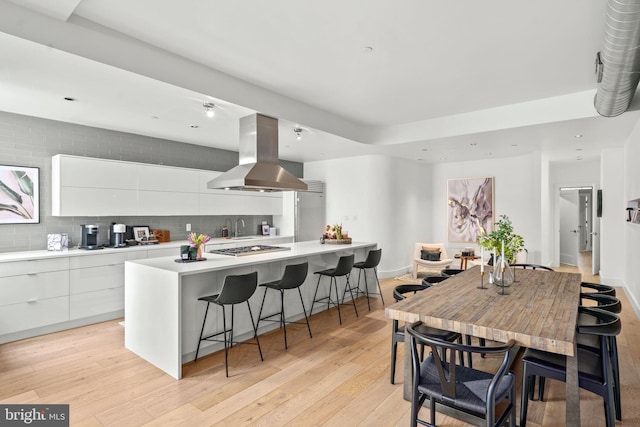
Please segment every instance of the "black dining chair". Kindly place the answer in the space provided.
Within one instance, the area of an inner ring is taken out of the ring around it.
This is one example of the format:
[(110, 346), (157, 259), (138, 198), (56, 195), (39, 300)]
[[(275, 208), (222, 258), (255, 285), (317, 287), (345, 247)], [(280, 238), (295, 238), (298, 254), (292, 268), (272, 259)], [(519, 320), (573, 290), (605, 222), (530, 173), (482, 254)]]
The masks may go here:
[[(613, 313), (596, 308), (580, 306), (579, 313), (584, 316), (591, 316), (595, 319), (587, 323), (579, 323), (577, 328), (578, 334), (585, 334), (597, 336), (600, 341), (597, 352), (578, 346), (578, 353), (573, 357), (578, 357), (578, 377), (579, 387), (603, 397), (606, 427), (615, 427), (615, 409), (614, 384), (608, 337), (619, 335), (621, 328), (621, 322), (618, 316)], [(566, 381), (566, 356), (533, 349), (527, 349), (522, 359), (523, 365), (523, 375), (521, 400), (520, 426), (525, 427), (528, 407), (528, 400), (533, 398), (534, 391), (533, 384), (533, 378), (540, 377), (539, 399), (543, 400), (543, 395), (545, 382), (543, 378), (550, 378), (560, 381)]]
[[(380, 295), (383, 306), (384, 306), (384, 300), (380, 284), (377, 273), (377, 268), (381, 260), (382, 248), (369, 251), (365, 260), (354, 264), (354, 268), (358, 269), (358, 280), (356, 290), (356, 298), (358, 298), (360, 292), (366, 296), (369, 310), (371, 312), (370, 300), (369, 302), (370, 295)], [(378, 292), (369, 292), (366, 270), (368, 269), (373, 270), (374, 277), (377, 284)], [(360, 287), (360, 280), (362, 271), (364, 274), (364, 279), (365, 286), (363, 291)], [(343, 300), (346, 293), (346, 287), (343, 296)]]
[[(617, 345), (617, 336), (608, 336), (611, 365), (613, 376), (614, 398), (616, 413), (616, 419), (622, 420), (621, 407), (621, 390), (619, 364)], [(621, 313), (622, 309), (622, 305), (620, 300), (614, 296), (592, 292), (581, 293), (582, 305), (586, 301), (595, 301), (597, 309), (608, 311), (615, 314)], [(578, 334), (577, 341), (578, 346), (595, 352), (599, 352), (600, 343), (597, 336), (585, 334)], [(580, 313), (578, 319), (578, 324), (587, 324), (591, 321), (590, 316)]]
[[(411, 427), (419, 424), (435, 427), (436, 403), (450, 407), (485, 420), (487, 426), (501, 426), (508, 421), (510, 426), (515, 426), (516, 417), (515, 413), (516, 407), (515, 376), (509, 369), (509, 355), (516, 341), (511, 340), (507, 343), (489, 346), (474, 346), (444, 341), (418, 333), (415, 324), (407, 326), (407, 332), (410, 336), (412, 365), (413, 369), (411, 414)], [(503, 355), (502, 361), (495, 374), (455, 364), (456, 354), (464, 352), (481, 353)], [(430, 422), (418, 418), (419, 412), (428, 397), (430, 404)], [(424, 361), (420, 362), (417, 348), (419, 344), (430, 347), (432, 351)]]
[[(286, 265), (282, 278), (278, 280), (258, 285), (265, 289), (260, 309), (257, 329), (261, 321), (279, 322), (283, 329), (285, 349), (288, 349), (286, 324), (306, 324), (311, 339), (312, 335), (300, 287), (304, 282), (307, 276), (308, 270), (308, 261), (303, 263)], [(292, 290), (297, 289), (300, 299), (305, 320), (305, 323), (287, 320), (285, 314), (284, 294), (286, 290)], [(280, 295), (280, 311), (276, 313), (264, 316), (262, 314), (268, 289), (279, 291)], [(271, 319), (276, 316), (279, 316), (279, 320)]]
[[(254, 344), (258, 347), (261, 360), (264, 361), (257, 332), (257, 328), (255, 324), (250, 305), (248, 301), (255, 292), (257, 287), (257, 272), (247, 273), (249, 274), (237, 275), (230, 275), (226, 276), (220, 293), (198, 298), (198, 300), (207, 302), (200, 337), (196, 351), (195, 360), (197, 360), (201, 342), (206, 341), (224, 342), (225, 356), (225, 370), (227, 378), (228, 376), (228, 350), (235, 344)], [(234, 305), (246, 302), (254, 334), (255, 343), (249, 342), (237, 342), (233, 340), (234, 312)], [(209, 307), (211, 303), (218, 305), (222, 308), (223, 318), (223, 330), (203, 337)], [(227, 328), (226, 312), (225, 306), (231, 305), (231, 323), (230, 328)], [(223, 334), (223, 340), (213, 338)]]
[[(395, 377), (397, 350), (397, 343), (405, 341), (405, 326), (399, 326), (399, 321), (394, 319), (392, 325), (391, 369), (390, 383), (394, 385)], [(430, 327), (421, 324), (416, 326), (416, 330), (423, 335), (435, 337), (447, 341), (456, 341), (461, 342), (461, 335), (458, 333)], [(394, 298), (396, 302), (405, 299), (407, 294), (415, 294), (418, 292), (426, 290), (429, 286), (414, 284), (403, 284), (395, 287), (393, 293)]]

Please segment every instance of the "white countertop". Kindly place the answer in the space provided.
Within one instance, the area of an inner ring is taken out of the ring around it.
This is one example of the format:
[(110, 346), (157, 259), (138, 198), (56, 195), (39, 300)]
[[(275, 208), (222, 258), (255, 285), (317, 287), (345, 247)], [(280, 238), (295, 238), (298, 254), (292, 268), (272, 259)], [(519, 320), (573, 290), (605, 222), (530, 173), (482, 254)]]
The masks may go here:
[(238, 257), (208, 253), (204, 254), (206, 260), (186, 263), (174, 262), (179, 257), (163, 257), (131, 261), (126, 261), (125, 265), (129, 263), (151, 267), (184, 275), (195, 274), (244, 266), (267, 263), (295, 258), (305, 257), (358, 249), (368, 247), (375, 247), (378, 243), (370, 242), (354, 242), (350, 244), (322, 244), (318, 241), (309, 241), (290, 244), (280, 244), (276, 246), (291, 248), (289, 250), (242, 256)]
[[(77, 256), (81, 256), (96, 255), (112, 253), (120, 253), (133, 251), (152, 250), (177, 247), (188, 244), (187, 240), (178, 240), (164, 243), (130, 246), (119, 248), (105, 248), (97, 250), (92, 250), (80, 249), (76, 247), (70, 248), (65, 251), (54, 251), (40, 250), (0, 253), (0, 263), (7, 262), (54, 258)], [(209, 245), (246, 242), (247, 244), (254, 243), (269, 239), (278, 238), (287, 238), (292, 236), (276, 235), (278, 236), (243, 236), (240, 238), (213, 238), (206, 244)]]

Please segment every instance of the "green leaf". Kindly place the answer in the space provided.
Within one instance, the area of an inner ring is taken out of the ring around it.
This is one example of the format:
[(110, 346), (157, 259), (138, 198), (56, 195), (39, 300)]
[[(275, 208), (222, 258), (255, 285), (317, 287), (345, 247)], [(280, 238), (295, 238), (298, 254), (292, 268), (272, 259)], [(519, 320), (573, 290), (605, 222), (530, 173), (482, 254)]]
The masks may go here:
[(11, 199), (21, 204), (23, 203), (22, 197), (16, 192), (9, 187), (3, 182), (0, 179), (0, 189), (6, 193)]
[(34, 189), (33, 183), (29, 176), (28, 176), (26, 172), (22, 171), (11, 171), (16, 178), (18, 182), (21, 191), (25, 194), (29, 196), (33, 197)]
[(0, 204), (0, 211), (8, 211), (23, 218), (27, 219), (27, 215), (26, 217), (22, 212), (18, 211), (18, 207), (14, 205), (12, 205)]

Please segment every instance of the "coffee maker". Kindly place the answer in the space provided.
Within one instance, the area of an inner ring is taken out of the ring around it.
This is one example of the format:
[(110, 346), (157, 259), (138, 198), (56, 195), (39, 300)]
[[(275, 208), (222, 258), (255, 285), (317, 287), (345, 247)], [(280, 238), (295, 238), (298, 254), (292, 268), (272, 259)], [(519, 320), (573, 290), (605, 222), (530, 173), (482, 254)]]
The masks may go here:
[(92, 250), (97, 249), (101, 249), (98, 244), (98, 225), (81, 225), (82, 229), (81, 245), (80, 247), (84, 249)]
[(112, 223), (109, 230), (110, 242), (110, 247), (118, 248), (128, 246), (125, 240), (126, 226), (125, 224), (120, 224)]

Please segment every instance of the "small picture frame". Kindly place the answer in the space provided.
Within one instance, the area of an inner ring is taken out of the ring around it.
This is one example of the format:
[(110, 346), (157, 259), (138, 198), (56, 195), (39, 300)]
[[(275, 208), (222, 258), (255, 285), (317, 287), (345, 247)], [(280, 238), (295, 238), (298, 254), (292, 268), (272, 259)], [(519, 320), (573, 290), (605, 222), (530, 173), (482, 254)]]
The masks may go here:
[(133, 227), (133, 233), (134, 239), (138, 242), (148, 241), (150, 238), (150, 234), (149, 227), (147, 226), (140, 226), (136, 227)]
[(262, 235), (265, 236), (270, 234), (270, 226), (267, 224), (263, 224), (262, 227)]

